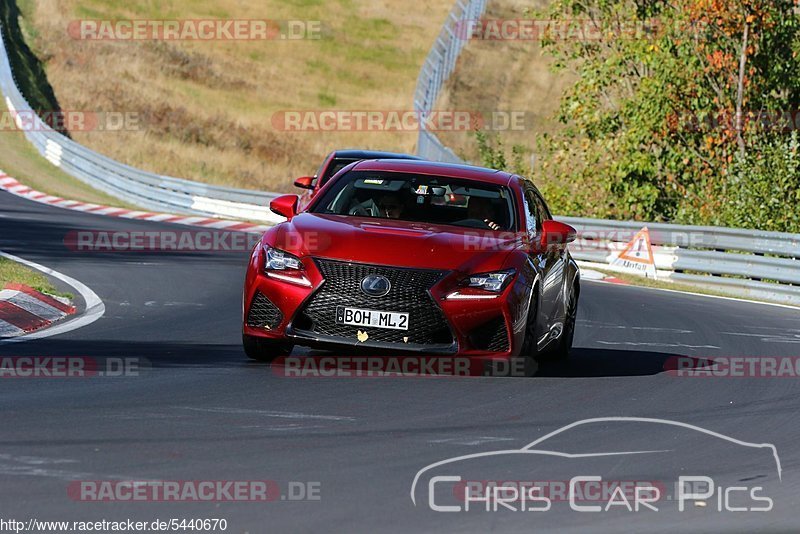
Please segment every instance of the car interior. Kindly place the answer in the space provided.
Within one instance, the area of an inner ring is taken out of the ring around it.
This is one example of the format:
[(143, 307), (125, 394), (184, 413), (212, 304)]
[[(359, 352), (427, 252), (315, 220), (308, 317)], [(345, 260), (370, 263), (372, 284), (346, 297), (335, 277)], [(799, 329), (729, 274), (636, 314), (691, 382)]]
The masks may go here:
[(507, 231), (514, 228), (512, 204), (508, 190), (504, 187), (488, 184), (477, 186), (442, 177), (401, 175), (397, 177), (381, 175), (364, 175), (358, 173), (340, 178), (341, 186), (331, 189), (313, 211), (320, 213), (443, 224), (482, 229), (493, 229), (489, 221), (500, 230)]

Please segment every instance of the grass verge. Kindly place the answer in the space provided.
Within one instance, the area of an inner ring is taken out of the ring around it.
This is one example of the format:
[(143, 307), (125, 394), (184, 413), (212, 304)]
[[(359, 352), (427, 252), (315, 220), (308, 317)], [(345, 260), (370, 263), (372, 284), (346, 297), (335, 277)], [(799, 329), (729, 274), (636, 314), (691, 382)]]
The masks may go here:
[(25, 266), (2, 257), (0, 257), (0, 290), (8, 283), (16, 283), (26, 285), (40, 292), (55, 296), (73, 299), (74, 295), (58, 291), (48, 278), (42, 274)]
[[(136, 207), (93, 188), (65, 173), (41, 156), (21, 131), (5, 131), (0, 131), (0, 170), (24, 184), (32, 188), (54, 196), (99, 204), (131, 209)], [(0, 110), (5, 111), (5, 106), (0, 104)]]

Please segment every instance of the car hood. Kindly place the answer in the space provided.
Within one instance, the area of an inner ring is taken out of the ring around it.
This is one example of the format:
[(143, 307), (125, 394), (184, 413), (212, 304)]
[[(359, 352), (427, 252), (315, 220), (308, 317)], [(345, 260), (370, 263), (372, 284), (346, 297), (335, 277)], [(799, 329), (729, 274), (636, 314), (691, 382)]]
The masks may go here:
[(363, 263), (434, 269), (454, 270), (472, 273), (485, 272), (502, 269), (504, 261), (510, 252), (522, 246), (522, 237), (514, 232), (495, 232), (449, 226), (381, 219), (304, 213), (278, 226), (266, 235), (267, 243), (301, 257), (307, 256)]

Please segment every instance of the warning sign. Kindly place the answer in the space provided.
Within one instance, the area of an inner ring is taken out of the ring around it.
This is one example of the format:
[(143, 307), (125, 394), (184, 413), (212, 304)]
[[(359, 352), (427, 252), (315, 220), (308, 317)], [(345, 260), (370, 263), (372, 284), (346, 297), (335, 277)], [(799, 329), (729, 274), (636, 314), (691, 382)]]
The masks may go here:
[(653, 252), (648, 228), (646, 226), (636, 234), (612, 263), (612, 265), (618, 266), (628, 271), (648, 277), (656, 278), (655, 258)]

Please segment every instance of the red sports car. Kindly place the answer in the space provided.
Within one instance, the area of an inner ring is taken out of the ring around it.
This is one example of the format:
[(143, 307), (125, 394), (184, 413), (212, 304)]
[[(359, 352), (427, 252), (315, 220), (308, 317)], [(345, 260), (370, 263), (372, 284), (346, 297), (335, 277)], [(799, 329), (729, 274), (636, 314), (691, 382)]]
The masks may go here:
[(566, 247), (576, 236), (574, 228), (553, 220), (543, 198), (532, 183), (516, 175), (477, 167), (407, 160), (372, 160), (353, 163), (340, 171), (319, 191), (307, 208), (298, 213), (298, 195), (286, 195), (272, 200), (270, 208), (288, 220), (267, 231), (252, 252), (245, 280), (243, 300), (243, 344), (248, 357), (267, 361), (290, 352), (295, 345), (329, 349), (358, 347), (440, 355), (456, 355), (491, 360), (547, 355), (566, 358), (572, 345), (580, 287), (579, 272)]

